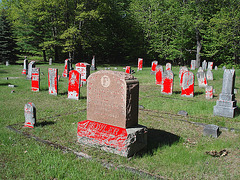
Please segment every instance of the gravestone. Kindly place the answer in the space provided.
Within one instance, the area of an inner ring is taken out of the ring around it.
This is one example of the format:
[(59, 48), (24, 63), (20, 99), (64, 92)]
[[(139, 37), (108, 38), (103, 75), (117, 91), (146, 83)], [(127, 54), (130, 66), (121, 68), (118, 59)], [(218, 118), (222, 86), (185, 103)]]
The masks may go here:
[(204, 87), (204, 89), (207, 85), (207, 82), (206, 75), (202, 67), (199, 67), (197, 74), (198, 83), (199, 87)]
[(49, 94), (51, 95), (55, 95), (55, 97), (58, 93), (58, 69), (54, 68), (48, 68), (48, 80)]
[(162, 85), (162, 81), (163, 71), (163, 67), (161, 65), (157, 65), (155, 72), (156, 70), (156, 85)]
[(6, 66), (9, 66), (9, 61), (7, 59), (6, 64)]
[(26, 79), (31, 80), (32, 76), (32, 68), (35, 68), (35, 63), (36, 65), (35, 61), (31, 61), (28, 65), (28, 71)]
[(205, 126), (203, 131), (203, 135), (206, 136), (217, 138), (219, 136), (220, 132), (219, 131), (219, 127), (217, 125), (209, 124)]
[(162, 94), (166, 94), (171, 95), (173, 91), (173, 81), (174, 75), (172, 71), (170, 70), (166, 70), (165, 72), (164, 70), (162, 82), (161, 91)]
[(143, 59), (142, 58), (138, 58), (138, 71), (141, 70), (142, 70), (143, 64)]
[(65, 77), (69, 77), (69, 73), (72, 69), (71, 59), (70, 61), (70, 59), (66, 59), (65, 62), (64, 70), (62, 76)]
[(87, 81), (88, 76), (89, 78), (90, 72), (90, 64), (82, 62), (81, 63), (77, 63), (75, 66), (77, 71), (80, 73), (81, 77), (81, 82), (80, 86), (83, 87), (81, 86), (86, 85)]
[(23, 67), (22, 75), (23, 73), (23, 75), (27, 75), (28, 74), (27, 70), (28, 72), (28, 61), (26, 55), (25, 57)]
[(224, 72), (226, 68), (226, 66), (223, 66), (222, 69)]
[(206, 99), (212, 99), (213, 97), (213, 87), (211, 86), (206, 86), (205, 91), (206, 91), (205, 96), (206, 94)]
[(182, 66), (180, 69), (179, 73), (180, 83), (180, 87), (182, 87), (183, 75), (184, 73), (188, 71), (188, 68), (186, 66)]
[(68, 91), (68, 98), (71, 99), (79, 100), (80, 96), (80, 88), (81, 80), (80, 76), (81, 76), (79, 72), (77, 70), (73, 70), (69, 72), (69, 76)]
[(31, 90), (37, 92), (40, 90), (40, 68), (32, 68), (32, 73), (31, 86)]
[(183, 81), (182, 79), (181, 93), (181, 96), (192, 97), (194, 96), (194, 74), (192, 72), (188, 71), (184, 73), (182, 77)]
[(213, 62), (208, 62), (208, 69), (212, 70), (213, 68)]
[(236, 104), (234, 91), (235, 81), (235, 70), (231, 69), (225, 69), (223, 76), (222, 91), (220, 95), (219, 96), (219, 100), (217, 100), (216, 106), (214, 106), (213, 114), (216, 116), (220, 116), (233, 118), (235, 115), (236, 110), (237, 108)]
[(213, 74), (211, 70), (212, 69), (208, 69), (206, 73), (207, 80), (213, 80)]
[(27, 127), (34, 128), (34, 126), (36, 123), (36, 108), (34, 104), (35, 103), (29, 102), (26, 105), (25, 103), (24, 112), (25, 118), (25, 122), (24, 127)]
[(125, 69), (125, 73), (131, 74), (131, 66), (126, 66)]
[(193, 70), (197, 69), (196, 68), (196, 60), (191, 60), (191, 65), (190, 69)]
[(52, 65), (52, 58), (49, 58), (49, 65)]
[(156, 74), (156, 71), (155, 73), (156, 69), (157, 64), (158, 66), (158, 61), (152, 61), (151, 70), (151, 74), (154, 75)]
[(95, 55), (94, 55), (92, 59), (91, 65), (90, 69), (92, 70), (90, 71), (94, 71), (97, 70), (96, 66)]
[(172, 66), (171, 67), (171, 63), (167, 63), (166, 66), (166, 70), (171, 70)]
[(207, 63), (205, 59), (202, 63), (202, 67), (204, 71), (207, 69)]
[(139, 89), (139, 81), (131, 75), (123, 72), (115, 71), (103, 70), (92, 74), (88, 77), (87, 92), (87, 120), (78, 122), (78, 133), (77, 131), (78, 142), (92, 146), (96, 146), (106, 151), (121, 155), (127, 157), (131, 156), (138, 151), (145, 147), (147, 143), (147, 128), (138, 124), (138, 111)]
[(216, 65), (214, 69), (217, 70), (218, 70), (218, 67)]

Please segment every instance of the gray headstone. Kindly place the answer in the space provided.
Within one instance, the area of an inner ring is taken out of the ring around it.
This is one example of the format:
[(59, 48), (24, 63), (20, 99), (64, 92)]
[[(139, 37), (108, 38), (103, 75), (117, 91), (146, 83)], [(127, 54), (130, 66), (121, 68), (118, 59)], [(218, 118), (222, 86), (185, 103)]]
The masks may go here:
[(191, 70), (195, 70), (196, 68), (196, 60), (191, 60)]
[(223, 66), (222, 69), (224, 72), (226, 68), (226, 66)]
[(9, 66), (9, 61), (6, 61), (6, 66)]
[(238, 90), (237, 92), (237, 89), (234, 89), (234, 94), (237, 94)]
[(25, 122), (24, 127), (27, 127), (34, 128), (34, 126), (36, 123), (36, 108), (34, 104), (35, 103), (27, 102), (29, 103), (25, 104), (24, 111), (25, 118)]
[(26, 79), (31, 80), (32, 74), (32, 68), (36, 68), (35, 67), (36, 62), (35, 61), (31, 61), (28, 65), (28, 71)]
[(206, 87), (207, 86), (207, 82), (206, 75), (202, 67), (199, 67), (197, 74), (198, 83), (199, 87)]
[(211, 86), (206, 86), (206, 88), (205, 89), (206, 93), (205, 96), (206, 94), (206, 99), (212, 99), (213, 97), (213, 87)]
[(187, 116), (189, 114), (185, 111), (182, 110), (178, 112), (178, 115), (185, 116)]
[(212, 69), (208, 69), (206, 73), (207, 80), (213, 80), (213, 74), (211, 70)]
[(90, 70), (93, 71), (97, 70), (96, 65), (96, 63), (95, 56), (93, 56), (91, 64)]
[(205, 59), (202, 63), (202, 67), (204, 71), (205, 70), (207, 69), (207, 63)]
[(216, 138), (219, 136), (220, 132), (219, 131), (219, 127), (217, 125), (209, 124), (210, 125), (206, 125), (204, 128), (203, 133), (204, 136), (208, 136)]
[(217, 70), (218, 70), (218, 67), (216, 65), (214, 69)]
[(52, 58), (50, 58), (49, 61), (49, 65), (52, 65)]

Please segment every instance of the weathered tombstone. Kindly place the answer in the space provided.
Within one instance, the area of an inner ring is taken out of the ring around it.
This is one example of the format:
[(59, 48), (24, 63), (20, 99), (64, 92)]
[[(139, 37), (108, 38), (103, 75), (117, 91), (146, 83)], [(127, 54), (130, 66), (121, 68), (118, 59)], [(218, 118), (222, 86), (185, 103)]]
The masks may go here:
[(181, 92), (181, 96), (192, 97), (194, 96), (194, 74), (192, 72), (188, 71), (184, 73), (182, 79), (183, 79), (182, 81)]
[(220, 95), (219, 96), (219, 100), (217, 100), (216, 106), (214, 106), (213, 114), (216, 116), (220, 116), (233, 118), (235, 115), (236, 110), (237, 108), (236, 104), (234, 91), (235, 79), (235, 70), (231, 69), (225, 69), (223, 76), (222, 91)]
[(172, 68), (171, 63), (167, 63), (166, 66), (166, 70), (171, 70)]
[(34, 128), (34, 126), (36, 123), (36, 108), (34, 104), (35, 103), (27, 102), (29, 103), (25, 104), (24, 111), (25, 118), (25, 122), (24, 127), (27, 127)]
[(49, 65), (52, 65), (52, 58), (49, 58)]
[(155, 70), (156, 72), (156, 66), (158, 65), (158, 61), (152, 61), (151, 70), (151, 74), (155, 75), (156, 74)]
[(32, 68), (32, 73), (31, 86), (31, 90), (37, 92), (40, 90), (40, 68)]
[(205, 59), (202, 63), (202, 67), (204, 71), (205, 70), (207, 69), (207, 63)]
[(6, 66), (9, 66), (9, 61), (7, 59), (6, 64)]
[(70, 59), (66, 59), (65, 62), (64, 70), (62, 76), (65, 77), (69, 77), (69, 73), (72, 69), (71, 60)]
[(206, 87), (207, 86), (207, 82), (206, 75), (202, 67), (199, 67), (197, 74), (198, 82), (199, 87)]
[(48, 80), (49, 94), (52, 95), (57, 95), (58, 93), (58, 69), (54, 68), (48, 68)]
[(213, 74), (211, 70), (209, 68), (206, 73), (207, 80), (213, 80)]
[(125, 69), (125, 73), (131, 74), (131, 66), (126, 66)]
[(143, 59), (142, 58), (138, 58), (138, 71), (141, 70), (142, 70), (143, 64)]
[(90, 64), (82, 62), (83, 63), (77, 63), (75, 66), (77, 71), (80, 73), (81, 77), (81, 83), (80, 85), (81, 87), (87, 83), (87, 78), (89, 77), (90, 73)]
[(91, 65), (90, 69), (92, 70), (90, 71), (94, 71), (97, 70), (96, 66), (95, 55), (94, 55), (92, 59)]
[(223, 66), (222, 69), (224, 72), (226, 68), (226, 66)]
[(174, 75), (172, 71), (170, 70), (166, 70), (165, 72), (164, 70), (163, 77), (161, 91), (162, 94), (166, 94), (171, 95), (173, 91), (173, 81)]
[(196, 69), (196, 60), (191, 60), (191, 68), (189, 69), (194, 70)]
[(219, 131), (219, 127), (217, 125), (209, 124), (205, 126), (203, 131), (203, 135), (206, 136), (208, 136), (216, 138), (219, 136), (220, 132)]
[(35, 68), (35, 63), (36, 65), (35, 61), (31, 61), (28, 65), (28, 71), (26, 79), (31, 80), (32, 74), (32, 68)]
[(213, 87), (211, 86), (206, 86), (205, 91), (206, 91), (205, 96), (206, 94), (206, 99), (212, 99), (213, 97)]
[(217, 70), (218, 70), (218, 67), (216, 65), (214, 69)]
[(208, 69), (212, 70), (213, 68), (213, 62), (208, 62)]
[(79, 100), (80, 96), (80, 88), (81, 80), (80, 76), (81, 76), (79, 72), (77, 70), (73, 70), (69, 72), (69, 77), (68, 92), (68, 98), (71, 99)]
[(180, 69), (179, 74), (180, 82), (180, 86), (182, 86), (183, 76), (184, 73), (188, 71), (188, 68), (186, 66), (182, 66)]
[(121, 155), (127, 157), (131, 156), (143, 148), (147, 145), (147, 128), (138, 124), (138, 111), (139, 89), (139, 81), (131, 75), (123, 72), (102, 70), (92, 74), (88, 77), (87, 92), (87, 120), (78, 123), (78, 133), (77, 131), (78, 142), (92, 146), (99, 146), (103, 150)]
[(28, 73), (27, 70), (28, 72), (28, 61), (26, 56), (25, 56), (23, 68), (22, 74), (25, 75), (29, 74)]
[(156, 70), (156, 85), (162, 85), (162, 81), (163, 71), (163, 67), (161, 65), (157, 65), (155, 72)]

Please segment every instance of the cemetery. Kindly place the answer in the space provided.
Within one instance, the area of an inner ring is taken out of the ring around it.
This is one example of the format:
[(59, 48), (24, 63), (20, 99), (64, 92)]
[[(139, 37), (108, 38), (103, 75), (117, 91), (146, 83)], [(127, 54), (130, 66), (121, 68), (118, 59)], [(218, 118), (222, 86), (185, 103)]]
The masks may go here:
[[(22, 60), (14, 65), (0, 65), (1, 105), (0, 115), (1, 131), (1, 146), (0, 151), (1, 179), (40, 179), (166, 179), (239, 179), (240, 151), (239, 147), (240, 137), (240, 118), (238, 104), (240, 94), (236, 92), (240, 86), (240, 69), (229, 69), (223, 70), (221, 66), (216, 70), (211, 62), (203, 61), (203, 68), (195, 68), (192, 62), (183, 66), (175, 66), (170, 63), (164, 63), (153, 61), (147, 66), (143, 58), (136, 58), (136, 64), (117, 65), (99, 64), (96, 69), (97, 56), (92, 59), (74, 62), (68, 59), (61, 61), (65, 63), (41, 63), (34, 59)], [(212, 80), (207, 79), (207, 70), (213, 74)], [(132, 69), (137, 73), (131, 75)]]

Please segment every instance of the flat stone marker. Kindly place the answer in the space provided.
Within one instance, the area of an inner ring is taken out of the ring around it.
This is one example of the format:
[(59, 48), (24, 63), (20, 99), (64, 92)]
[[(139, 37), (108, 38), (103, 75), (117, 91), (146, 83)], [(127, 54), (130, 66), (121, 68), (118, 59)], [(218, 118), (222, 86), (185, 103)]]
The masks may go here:
[(26, 105), (25, 103), (24, 112), (25, 118), (25, 122), (24, 127), (27, 127), (34, 128), (34, 126), (36, 123), (36, 108), (34, 104), (35, 103), (29, 102)]
[(81, 80), (80, 76), (81, 76), (79, 72), (77, 70), (73, 70), (69, 72), (69, 77), (68, 92), (68, 98), (71, 99), (79, 100), (80, 96), (80, 88)]
[(206, 73), (207, 80), (213, 80), (213, 74), (211, 70), (212, 69), (208, 69)]
[(165, 72), (164, 70), (163, 77), (162, 83), (163, 83), (161, 87), (161, 93), (164, 94), (172, 95), (173, 89), (173, 81), (174, 75), (172, 71), (170, 70), (166, 70)]
[(202, 67), (204, 71), (205, 70), (207, 69), (207, 61), (205, 59), (202, 63)]
[(125, 69), (125, 73), (131, 74), (131, 66), (126, 66)]
[(198, 83), (199, 87), (204, 87), (204, 89), (207, 85), (207, 81), (205, 72), (204, 72), (202, 67), (199, 67), (197, 74)]
[(40, 89), (40, 68), (32, 68), (32, 72), (31, 87), (31, 91), (33, 91), (38, 92)]
[(23, 73), (23, 75), (27, 75), (28, 71), (27, 73), (28, 69), (28, 61), (26, 55), (25, 57), (23, 67), (22, 75)]
[(96, 65), (95, 55), (94, 55), (91, 62), (91, 68), (90, 66), (91, 71), (93, 71), (97, 70)]
[(204, 128), (203, 133), (204, 136), (208, 136), (216, 138), (218, 138), (219, 134), (220, 134), (219, 129), (220, 128), (216, 125), (210, 124), (208, 126), (207, 124)]
[(81, 87), (87, 84), (87, 78), (89, 77), (90, 73), (90, 64), (82, 62), (81, 63), (77, 63), (75, 66), (77, 71), (80, 73), (81, 77), (81, 83), (80, 85)]
[(156, 85), (162, 85), (162, 81), (163, 71), (163, 67), (161, 65), (157, 65), (155, 72), (156, 70)]
[(155, 73), (156, 69), (157, 64), (158, 66), (158, 61), (152, 61), (151, 68), (151, 74), (154, 75), (156, 74), (156, 71)]
[(64, 70), (62, 76), (65, 77), (69, 77), (69, 73), (72, 69), (71, 60), (70, 59), (66, 59), (65, 62)]
[(141, 70), (142, 70), (143, 64), (143, 59), (142, 58), (138, 58), (138, 71)]
[(213, 87), (211, 86), (206, 86), (205, 91), (206, 89), (206, 99), (212, 99), (213, 97)]
[(182, 66), (180, 69), (179, 73), (180, 83), (180, 87), (182, 87), (183, 78), (183, 74), (188, 71), (188, 68), (186, 66)]
[(208, 62), (208, 69), (212, 70), (213, 68), (213, 62)]
[(193, 70), (197, 69), (196, 68), (196, 60), (191, 60), (191, 65), (190, 69)]
[(216, 116), (220, 116), (232, 118), (236, 115), (235, 114), (237, 108), (236, 104), (234, 91), (235, 79), (235, 70), (231, 69), (225, 69), (223, 76), (222, 92), (219, 96), (219, 100), (217, 100), (216, 106), (214, 106), (213, 114)]
[(35, 61), (31, 61), (28, 65), (28, 71), (26, 79), (31, 80), (32, 76), (32, 68), (36, 68), (35, 67), (36, 62)]
[(182, 79), (183, 79), (182, 81), (181, 92), (181, 96), (192, 97), (194, 96), (194, 74), (192, 72), (188, 71), (184, 73)]
[(58, 93), (58, 69), (54, 68), (48, 68), (48, 80), (49, 94), (51, 95), (55, 95), (55, 97)]
[(128, 157), (139, 151), (147, 145), (147, 128), (138, 124), (138, 116), (139, 84), (138, 80), (131, 75), (123, 72), (115, 71), (103, 70), (91, 74), (88, 79), (87, 90), (87, 120), (78, 122), (78, 129), (77, 136), (80, 143), (92, 146), (96, 146), (106, 151)]
[(166, 70), (171, 70), (172, 66), (171, 63), (167, 63), (166, 66)]

